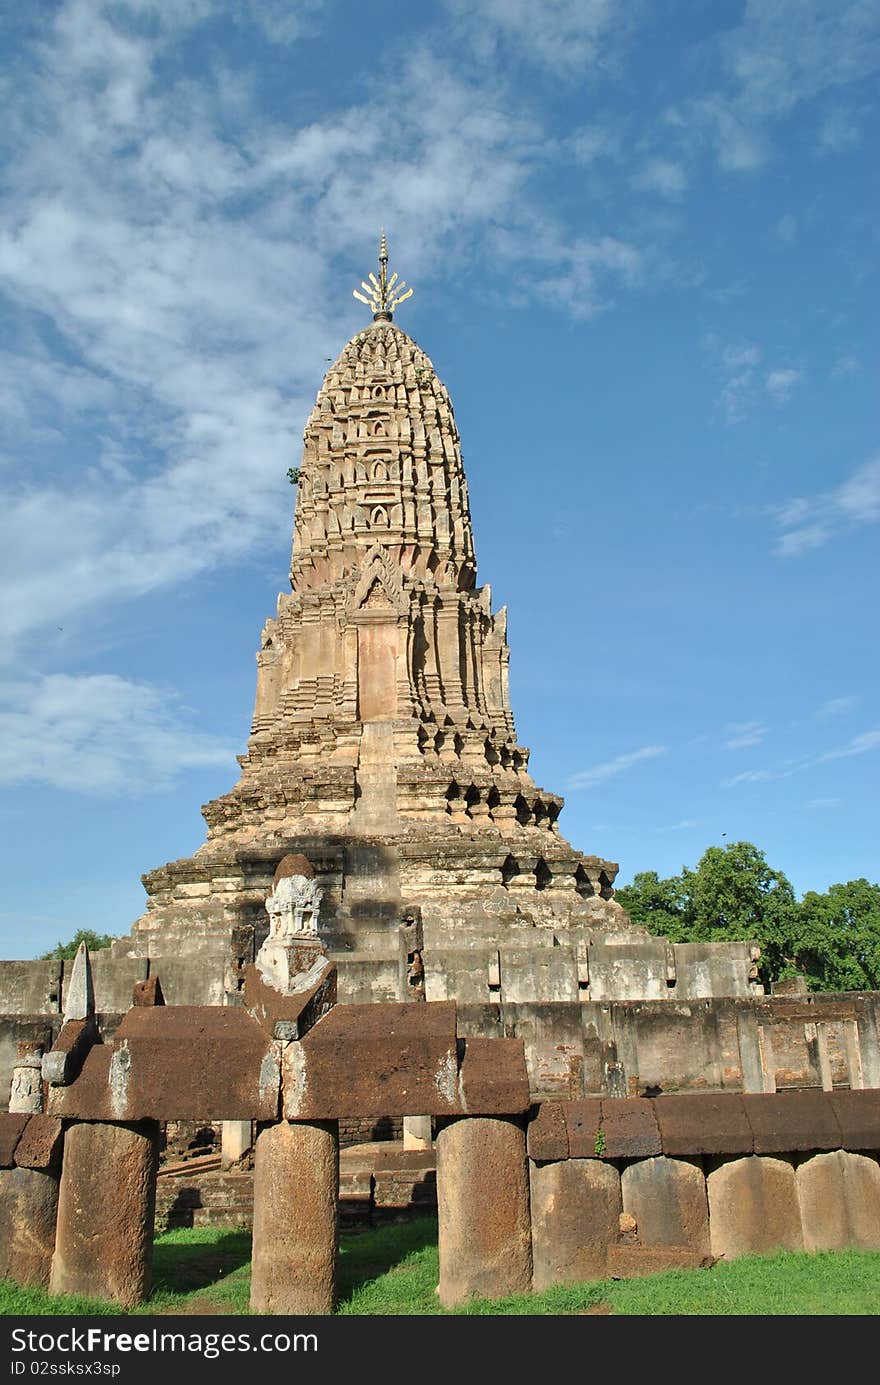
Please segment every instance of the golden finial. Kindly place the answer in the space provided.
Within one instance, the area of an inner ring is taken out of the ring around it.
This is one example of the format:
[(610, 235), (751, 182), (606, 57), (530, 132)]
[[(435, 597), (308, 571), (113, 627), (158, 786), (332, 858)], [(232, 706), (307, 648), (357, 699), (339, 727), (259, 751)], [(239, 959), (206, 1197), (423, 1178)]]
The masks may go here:
[(379, 278), (371, 272), (368, 277), (371, 282), (361, 281), (361, 286), (367, 296), (353, 289), (353, 296), (373, 310), (374, 321), (391, 321), (395, 308), (413, 294), (413, 288), (406, 289), (406, 283), (395, 273), (388, 280), (387, 273), (388, 256), (386, 236), (383, 228), (381, 232), (379, 252)]

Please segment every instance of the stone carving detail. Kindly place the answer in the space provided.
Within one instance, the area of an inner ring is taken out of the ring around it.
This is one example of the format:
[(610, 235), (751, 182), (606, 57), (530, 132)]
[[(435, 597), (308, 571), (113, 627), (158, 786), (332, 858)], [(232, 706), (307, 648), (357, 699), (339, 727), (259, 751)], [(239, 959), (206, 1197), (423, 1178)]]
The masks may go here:
[(323, 892), (314, 879), (309, 879), (304, 876), (290, 875), (279, 880), (267, 898), (265, 906), (270, 920), (270, 929), (268, 941), (274, 942), (297, 938), (317, 939), (319, 910)]
[(13, 1067), (8, 1110), (12, 1113), (40, 1113), (43, 1109), (43, 1093), (41, 1069), (42, 1059), (42, 1046), (24, 1043), (19, 1043), (16, 1061)]
[(425, 1001), (426, 997), (425, 988), (425, 970), (421, 950), (416, 950), (408, 956), (407, 982), (411, 998), (418, 1001)]
[(269, 934), (256, 956), (255, 963), (265, 982), (283, 994), (292, 994), (302, 989), (321, 974), (328, 964), (325, 949), (318, 934), (318, 919), (323, 892), (314, 878), (314, 871), (307, 858), (299, 854), (287, 854), (275, 870), (273, 887), (266, 900), (266, 908), (270, 922)]

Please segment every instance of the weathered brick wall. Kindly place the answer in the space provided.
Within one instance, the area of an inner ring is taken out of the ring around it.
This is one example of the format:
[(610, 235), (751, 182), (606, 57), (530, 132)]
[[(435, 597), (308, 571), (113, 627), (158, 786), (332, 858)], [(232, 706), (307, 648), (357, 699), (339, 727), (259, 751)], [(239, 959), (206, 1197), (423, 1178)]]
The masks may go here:
[(339, 1131), (340, 1147), (344, 1148), (359, 1144), (386, 1141), (398, 1141), (402, 1139), (403, 1117), (382, 1117), (377, 1119), (365, 1118), (348, 1118), (339, 1120)]
[[(436, 1180), (432, 1152), (405, 1152), (390, 1146), (388, 1156), (353, 1161), (344, 1157), (340, 1173), (340, 1214), (343, 1225), (368, 1222), (431, 1211), (436, 1208)], [(253, 1171), (236, 1169), (226, 1172), (210, 1169), (159, 1177), (157, 1184), (156, 1233), (177, 1227), (204, 1226), (226, 1226), (251, 1229), (253, 1214)]]
[(208, 1173), (184, 1175), (178, 1177), (160, 1177), (157, 1182), (156, 1207), (156, 1233), (177, 1227), (222, 1226), (250, 1229), (253, 1215), (253, 1172), (226, 1172), (212, 1171)]

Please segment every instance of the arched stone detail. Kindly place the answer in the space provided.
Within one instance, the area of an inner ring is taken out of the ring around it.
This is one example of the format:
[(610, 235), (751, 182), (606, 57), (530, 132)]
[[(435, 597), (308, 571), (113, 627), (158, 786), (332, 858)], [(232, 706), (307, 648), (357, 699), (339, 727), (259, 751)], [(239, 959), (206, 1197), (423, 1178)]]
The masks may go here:
[(348, 611), (352, 614), (364, 607), (371, 590), (377, 581), (397, 616), (406, 614), (407, 605), (401, 585), (396, 573), (386, 561), (381, 549), (374, 545), (367, 553), (361, 569), (361, 575), (354, 591)]

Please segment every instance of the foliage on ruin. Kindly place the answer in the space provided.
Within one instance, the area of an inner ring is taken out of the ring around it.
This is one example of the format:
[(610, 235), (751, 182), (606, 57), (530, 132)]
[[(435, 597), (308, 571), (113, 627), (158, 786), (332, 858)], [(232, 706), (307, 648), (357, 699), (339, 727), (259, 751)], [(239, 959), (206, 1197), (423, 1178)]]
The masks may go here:
[(79, 929), (69, 941), (65, 942), (60, 941), (49, 951), (40, 955), (39, 960), (68, 960), (75, 957), (81, 943), (85, 943), (89, 953), (108, 947), (116, 939), (111, 935), (98, 933), (89, 929)]
[(637, 873), (632, 884), (620, 887), (615, 894), (634, 922), (674, 942), (702, 942), (757, 941), (762, 948), (761, 975), (765, 984), (796, 975), (804, 975), (811, 990), (880, 990), (880, 886), (863, 878), (832, 886), (823, 895), (810, 890), (799, 902), (785, 874), (770, 867), (763, 852), (751, 842), (741, 842), (707, 848), (694, 870), (684, 866), (680, 874), (662, 880), (655, 871)]

